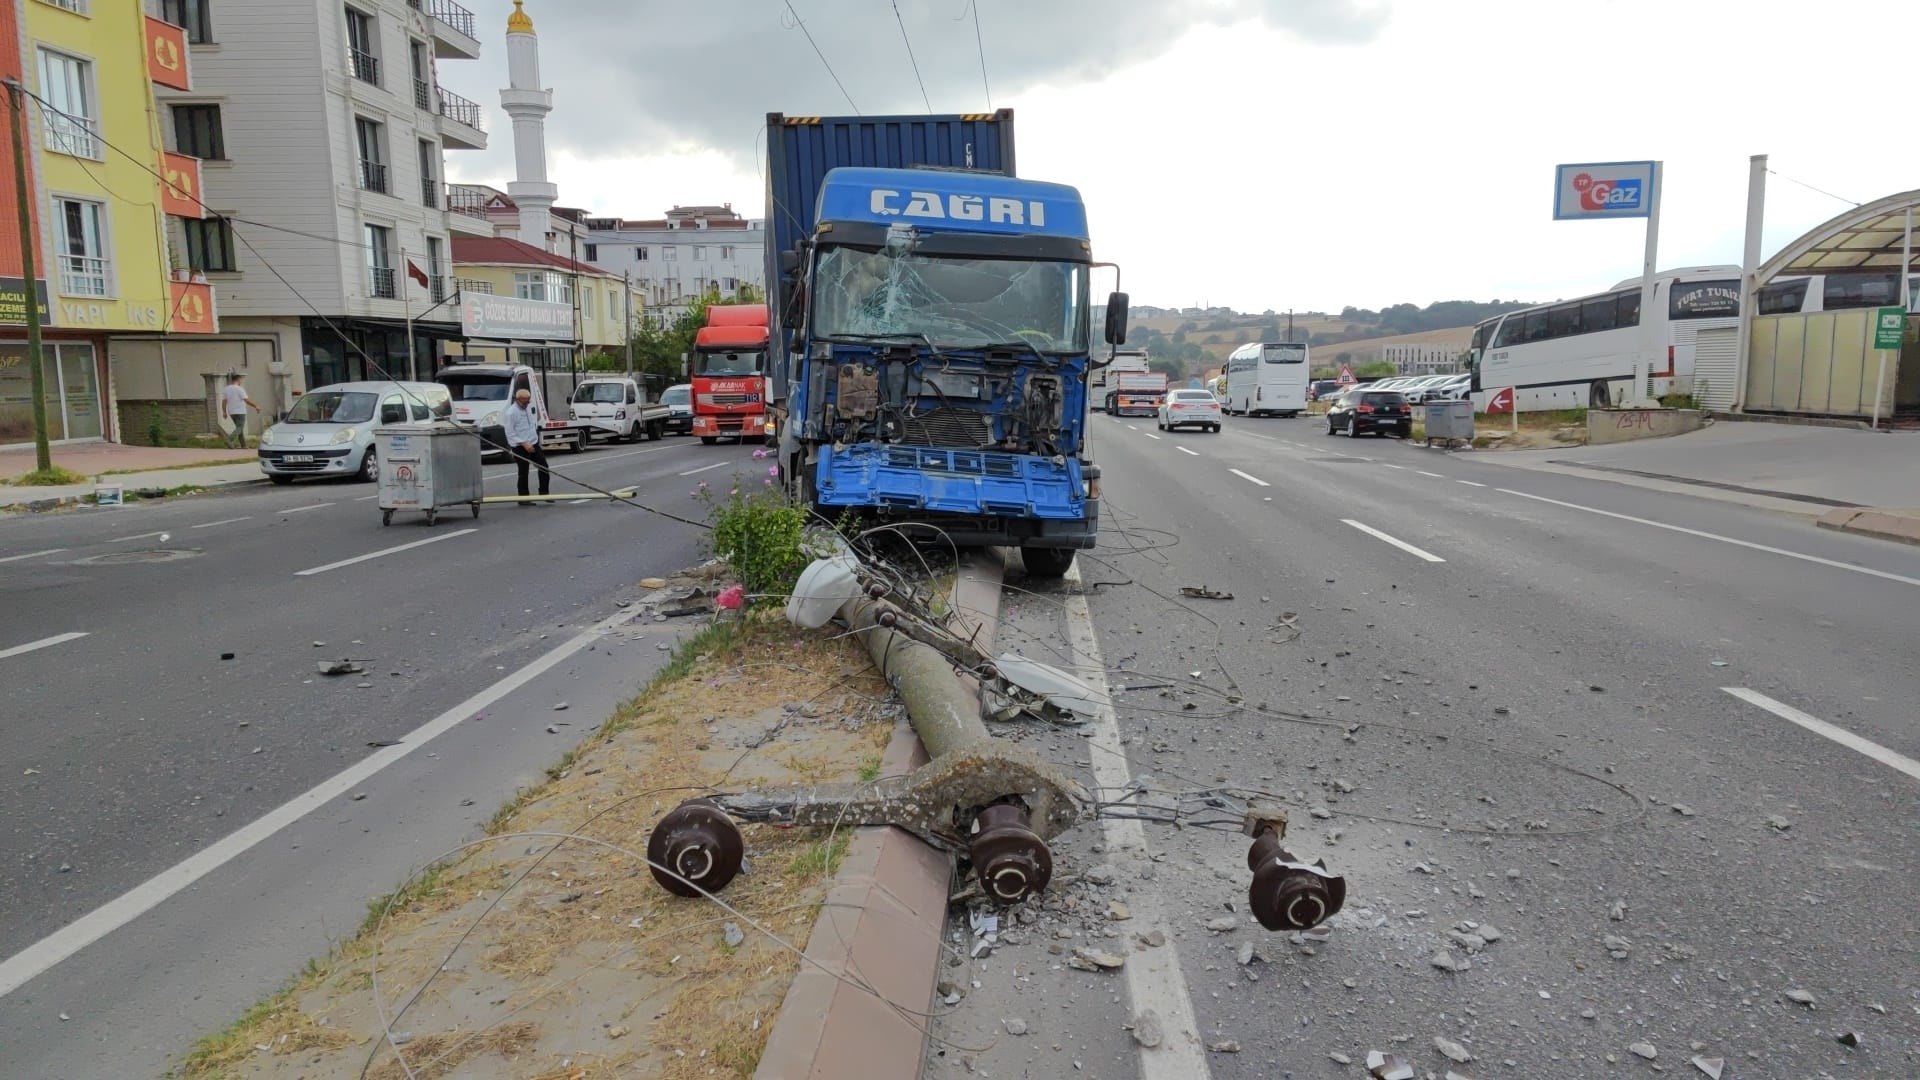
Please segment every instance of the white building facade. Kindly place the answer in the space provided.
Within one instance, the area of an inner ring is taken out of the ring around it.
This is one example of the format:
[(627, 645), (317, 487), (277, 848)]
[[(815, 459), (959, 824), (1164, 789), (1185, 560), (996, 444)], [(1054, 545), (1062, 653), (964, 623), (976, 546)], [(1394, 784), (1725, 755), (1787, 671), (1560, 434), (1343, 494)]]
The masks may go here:
[(183, 247), (218, 290), (221, 335), (200, 342), (172, 343), (163, 364), (187, 380), (208, 366), (247, 371), (270, 364), (281, 407), (304, 388), (355, 378), (429, 376), (460, 331), (453, 295), (445, 150), (485, 148), (483, 109), (439, 86), (439, 65), (481, 55), (473, 12), (450, 0), (147, 0), (189, 28), (195, 90), (163, 94), (161, 124), (173, 146), (203, 158), (203, 199), (227, 221), (211, 221)]
[(675, 207), (659, 220), (640, 220), (588, 217), (586, 245), (580, 260), (610, 273), (628, 275), (651, 315), (672, 318), (700, 296), (716, 294), (728, 302), (739, 298), (741, 286), (750, 286), (760, 298), (765, 296), (765, 257), (766, 233), (764, 220), (744, 218), (727, 205)]
[[(1464, 370), (1463, 356), (1466, 350), (1466, 343), (1437, 342), (1410, 344), (1389, 344), (1380, 346), (1380, 359), (1393, 363), (1397, 371), (1403, 375), (1423, 375), (1449, 373)], [(1329, 346), (1325, 349), (1345, 347)]]

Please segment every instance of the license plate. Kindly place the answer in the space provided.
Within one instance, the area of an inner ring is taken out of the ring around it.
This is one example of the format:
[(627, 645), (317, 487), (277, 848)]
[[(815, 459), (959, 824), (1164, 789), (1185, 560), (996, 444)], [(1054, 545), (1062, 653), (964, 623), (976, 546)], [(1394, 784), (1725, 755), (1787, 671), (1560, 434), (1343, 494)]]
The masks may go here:
[(284, 456), (283, 461), (288, 464), (308, 464), (313, 462), (315, 458), (311, 455), (301, 454), (290, 454)]

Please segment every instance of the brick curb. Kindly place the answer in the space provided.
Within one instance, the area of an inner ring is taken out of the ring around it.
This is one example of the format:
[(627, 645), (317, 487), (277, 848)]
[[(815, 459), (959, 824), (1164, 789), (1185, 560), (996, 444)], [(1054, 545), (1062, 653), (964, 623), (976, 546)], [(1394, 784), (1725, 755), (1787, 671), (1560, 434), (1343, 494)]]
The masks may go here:
[(1848, 508), (1832, 510), (1822, 515), (1815, 523), (1822, 528), (1858, 534), (1910, 545), (1920, 545), (1920, 518), (1910, 517), (1869, 509)]
[[(850, 1077), (913, 1078), (921, 1074), (927, 1036), (923, 1016), (932, 1002), (952, 875), (952, 859), (900, 828), (863, 826), (856, 830), (809, 938), (802, 966), (790, 985), (754, 1075), (755, 1080), (843, 1080)], [(955, 606), (980, 626), (975, 644), (989, 650), (997, 620), (1002, 567), (994, 561), (980, 573), (964, 576), (956, 589)], [(882, 760), (881, 775), (902, 775), (927, 762), (927, 754), (904, 715), (897, 723)]]

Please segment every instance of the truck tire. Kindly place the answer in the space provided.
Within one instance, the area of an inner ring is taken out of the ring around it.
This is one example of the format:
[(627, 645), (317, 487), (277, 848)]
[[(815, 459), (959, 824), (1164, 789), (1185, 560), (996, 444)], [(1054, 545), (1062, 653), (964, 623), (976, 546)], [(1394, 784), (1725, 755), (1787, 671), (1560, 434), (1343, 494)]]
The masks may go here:
[(654, 441), (659, 441), (663, 440), (666, 434), (666, 422), (657, 420), (650, 423), (647, 429), (649, 438)]
[(1029, 576), (1045, 578), (1059, 578), (1073, 565), (1077, 550), (1069, 548), (1043, 548), (1023, 546), (1021, 550), (1022, 561)]

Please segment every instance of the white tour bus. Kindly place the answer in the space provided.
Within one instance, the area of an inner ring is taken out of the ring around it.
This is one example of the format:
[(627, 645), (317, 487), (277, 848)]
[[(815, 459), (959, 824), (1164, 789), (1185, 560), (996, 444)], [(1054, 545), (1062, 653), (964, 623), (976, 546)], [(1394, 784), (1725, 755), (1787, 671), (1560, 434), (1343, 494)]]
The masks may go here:
[[(1776, 279), (1758, 290), (1755, 314), (1760, 316), (1901, 305), (1901, 295), (1898, 271), (1848, 272)], [(1920, 276), (1914, 276), (1910, 281), (1908, 308), (1910, 312), (1920, 312)]]
[(1245, 344), (1233, 351), (1227, 360), (1224, 386), (1226, 397), (1223, 407), (1228, 413), (1250, 415), (1279, 413), (1289, 417), (1296, 416), (1306, 408), (1306, 392), (1309, 380), (1308, 346), (1303, 343), (1255, 343)]
[[(1641, 278), (1621, 282), (1606, 292), (1514, 311), (1477, 324), (1468, 350), (1475, 408), (1484, 409), (1491, 392), (1513, 386), (1518, 411), (1528, 411), (1607, 406), (1630, 389), (1635, 356), (1649, 346), (1641, 322)], [(1739, 303), (1739, 267), (1709, 266), (1671, 271), (1655, 276), (1652, 314), (1654, 359), (1651, 389), (1653, 396), (1692, 389), (1695, 337), (1700, 330), (1737, 326)]]

